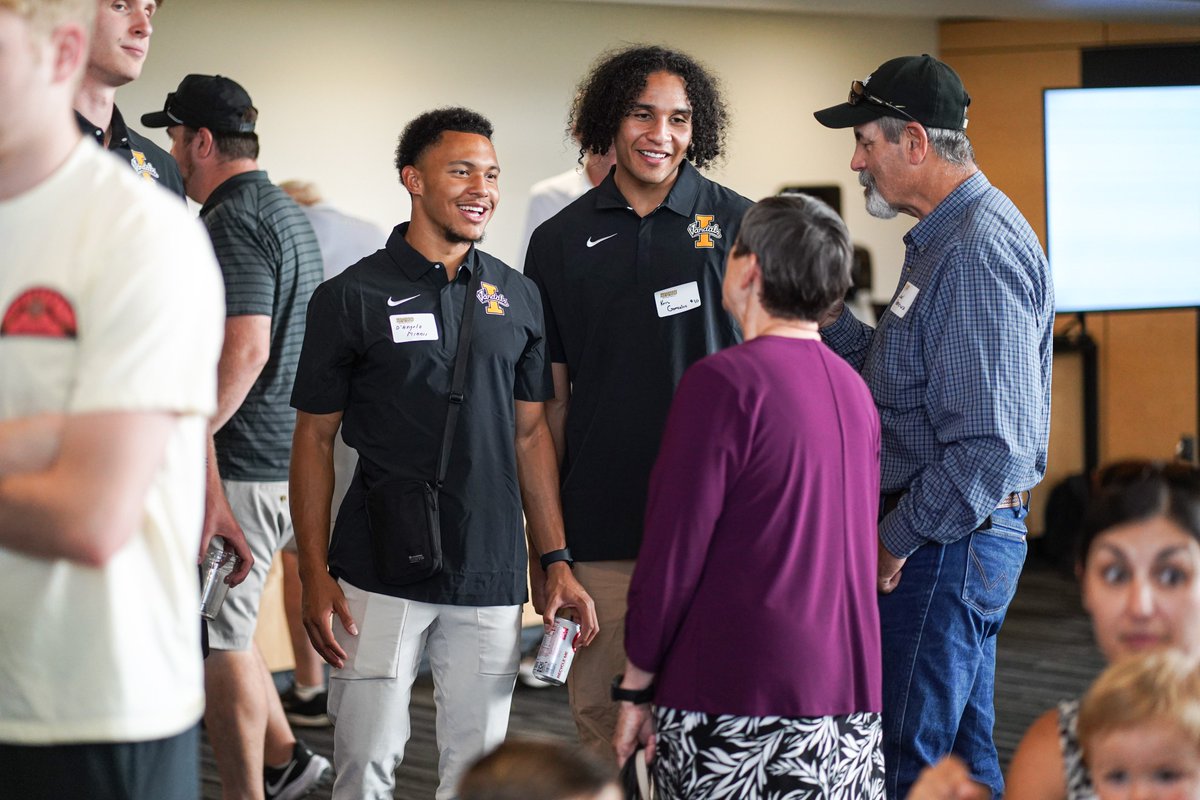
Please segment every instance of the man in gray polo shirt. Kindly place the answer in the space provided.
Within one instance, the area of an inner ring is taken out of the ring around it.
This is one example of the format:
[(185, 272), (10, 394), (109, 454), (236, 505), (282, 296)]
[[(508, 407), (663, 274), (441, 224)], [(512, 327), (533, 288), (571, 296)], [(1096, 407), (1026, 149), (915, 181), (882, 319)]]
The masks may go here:
[(227, 319), (218, 375), (218, 412), (211, 422), (205, 538), (241, 525), (255, 558), (254, 568), (242, 586), (230, 592), (219, 616), (210, 626), (211, 655), (206, 663), (206, 723), (226, 797), (297, 798), (329, 768), (328, 760), (313, 754), (291, 734), (265, 663), (252, 641), (262, 589), (275, 552), (292, 537), (287, 484), (294, 417), (289, 405), (309, 297), (322, 278), (322, 259), (315, 235), (301, 210), (258, 169), (257, 111), (242, 86), (223, 76), (188, 75), (167, 99), (163, 110), (141, 117), (147, 127), (166, 127), (189, 197), (202, 204), (201, 217), (207, 228), (225, 281)]

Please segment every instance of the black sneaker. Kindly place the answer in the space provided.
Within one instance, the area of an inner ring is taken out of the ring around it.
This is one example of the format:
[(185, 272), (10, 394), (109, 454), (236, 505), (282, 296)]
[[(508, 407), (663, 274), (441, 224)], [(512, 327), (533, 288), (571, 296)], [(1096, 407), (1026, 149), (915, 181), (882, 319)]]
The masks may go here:
[(324, 690), (308, 700), (302, 700), (296, 695), (294, 686), (279, 696), (288, 721), (294, 726), (303, 727), (327, 727), (331, 725), (327, 710), (328, 693)]
[(332, 769), (330, 762), (322, 756), (313, 752), (298, 739), (294, 745), (292, 759), (282, 768), (264, 767), (264, 795), (267, 800), (295, 800), (304, 796), (314, 789), (324, 774)]

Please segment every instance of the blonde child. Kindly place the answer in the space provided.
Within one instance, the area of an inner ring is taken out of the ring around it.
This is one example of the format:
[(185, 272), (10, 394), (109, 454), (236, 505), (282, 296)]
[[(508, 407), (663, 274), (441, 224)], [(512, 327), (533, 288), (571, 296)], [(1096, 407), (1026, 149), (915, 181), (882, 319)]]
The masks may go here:
[(1176, 650), (1160, 650), (1120, 661), (1102, 674), (1085, 696), (1080, 707), (1077, 730), (1085, 762), (1091, 774), (1094, 789), (1100, 800), (1200, 800), (1200, 666), (1195, 658)]

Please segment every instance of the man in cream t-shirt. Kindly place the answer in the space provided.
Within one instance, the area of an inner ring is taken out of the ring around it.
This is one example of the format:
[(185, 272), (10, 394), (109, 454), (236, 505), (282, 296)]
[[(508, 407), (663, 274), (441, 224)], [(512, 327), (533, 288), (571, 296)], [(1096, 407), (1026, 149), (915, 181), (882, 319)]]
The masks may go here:
[(0, 765), (6, 797), (189, 800), (198, 797), (198, 721), (203, 709), (196, 561), (204, 509), (204, 458), (207, 417), (215, 411), (216, 367), (223, 325), (222, 283), (206, 235), (170, 195), (150, 188), (80, 133), (71, 114), (72, 96), (85, 60), (94, 0), (53, 0), (31, 4), (0, 0), (0, 169), (0, 238), (4, 251), (0, 290)]

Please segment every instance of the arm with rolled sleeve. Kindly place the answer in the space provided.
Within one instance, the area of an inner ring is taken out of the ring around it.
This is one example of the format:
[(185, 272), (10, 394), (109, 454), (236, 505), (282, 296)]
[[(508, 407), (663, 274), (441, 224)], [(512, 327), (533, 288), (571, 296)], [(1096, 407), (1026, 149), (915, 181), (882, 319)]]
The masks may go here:
[(645, 521), (645, 535), (630, 586), (624, 643), (630, 663), (650, 673), (657, 673), (686, 615), (706, 566), (707, 554), (724, 507), (725, 491), (742, 469), (751, 440), (750, 415), (741, 402), (738, 388), (708, 362), (700, 361), (685, 373), (671, 406), (657, 462), (652, 472)]
[(1047, 298), (1037, 272), (1018, 262), (1012, 250), (994, 242), (969, 248), (961, 244), (948, 254), (921, 340), (923, 359), (929, 370), (924, 405), (936, 433), (939, 456), (915, 476), (906, 495), (880, 525), (880, 539), (891, 553), (904, 559), (927, 541), (951, 543), (977, 528), (1007, 493), (1029, 488), (1037, 480), (1039, 452), (1044, 446), (1043, 404), (1050, 388), (1043, 379), (1040, 347), (1046, 331)]

